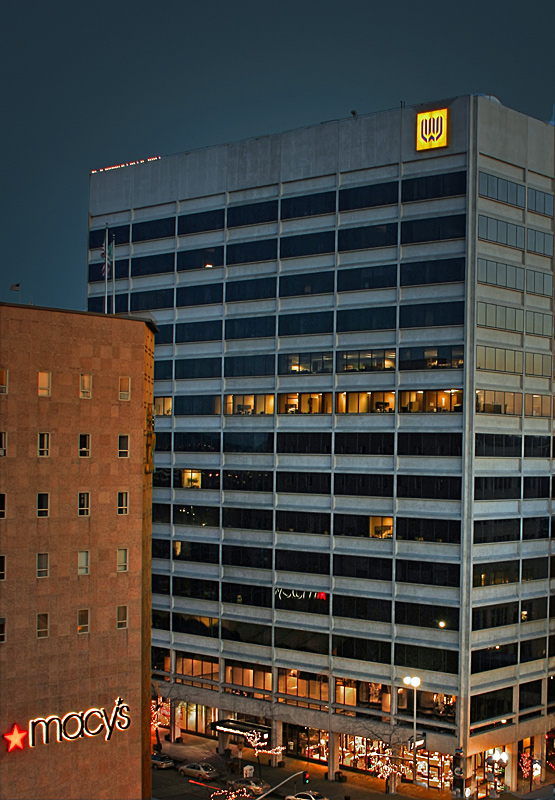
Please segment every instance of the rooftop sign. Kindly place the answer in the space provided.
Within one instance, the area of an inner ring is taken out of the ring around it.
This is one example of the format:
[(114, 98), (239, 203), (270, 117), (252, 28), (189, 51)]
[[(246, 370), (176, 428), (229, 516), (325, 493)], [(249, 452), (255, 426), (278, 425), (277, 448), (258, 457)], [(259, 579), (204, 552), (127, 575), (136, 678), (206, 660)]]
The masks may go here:
[(416, 135), (416, 147), (417, 151), (443, 147), (446, 147), (448, 143), (448, 108), (419, 113), (417, 114)]

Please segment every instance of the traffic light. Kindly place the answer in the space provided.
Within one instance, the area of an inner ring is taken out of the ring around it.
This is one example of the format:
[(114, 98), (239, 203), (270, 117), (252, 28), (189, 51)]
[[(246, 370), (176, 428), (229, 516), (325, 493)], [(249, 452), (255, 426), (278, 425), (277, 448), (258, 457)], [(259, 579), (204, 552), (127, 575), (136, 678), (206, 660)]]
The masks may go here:
[(302, 774), (302, 780), (303, 784), (309, 784), (309, 773), (308, 771), (304, 771)]

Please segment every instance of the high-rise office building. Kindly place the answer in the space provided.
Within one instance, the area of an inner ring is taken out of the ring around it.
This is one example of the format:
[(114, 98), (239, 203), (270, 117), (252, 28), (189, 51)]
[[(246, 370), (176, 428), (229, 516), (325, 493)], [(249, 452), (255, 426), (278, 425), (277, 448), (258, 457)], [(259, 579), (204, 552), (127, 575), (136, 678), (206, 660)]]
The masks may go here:
[(327, 762), (332, 776), (341, 767), (380, 771), (377, 755), (391, 744), (395, 763), (409, 781), (413, 776), (412, 731), (418, 725), (418, 780), (484, 796), (495, 770), (486, 758), (507, 754), (506, 785), (516, 788), (519, 757), (545, 757), (545, 735), (555, 723), (555, 606), (550, 599), (552, 431), (554, 127), (502, 106), (494, 97), (472, 96), (348, 119), (102, 171), (90, 176), (89, 309), (100, 312), (105, 304), (100, 249), (107, 235), (116, 242), (115, 310), (152, 311), (157, 319), (155, 382), (157, 444), (153, 516), (153, 664), (162, 694), (170, 699), (172, 732), (233, 729), (232, 719), (271, 727), (273, 747), (282, 743), (287, 753)]
[(152, 399), (155, 324), (151, 320), (124, 318), (0, 303), (0, 797), (12, 800), (35, 798), (150, 798), (150, 603)]

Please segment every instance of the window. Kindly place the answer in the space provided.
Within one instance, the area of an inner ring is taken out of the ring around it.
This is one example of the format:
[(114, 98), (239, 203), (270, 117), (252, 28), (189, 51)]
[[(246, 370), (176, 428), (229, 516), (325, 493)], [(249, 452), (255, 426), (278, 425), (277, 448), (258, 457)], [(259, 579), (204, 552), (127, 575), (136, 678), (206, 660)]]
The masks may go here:
[(117, 499), (117, 511), (118, 515), (128, 515), (128, 492), (124, 491), (125, 492), (118, 492)]
[(118, 435), (118, 458), (129, 458), (129, 435)]
[(89, 609), (82, 609), (78, 611), (78, 634), (89, 634), (89, 628), (90, 614)]
[(479, 215), (478, 235), (480, 239), (505, 245), (522, 250), (525, 250), (525, 227), (488, 217), (483, 215)]
[(0, 618), (0, 643), (2, 643), (6, 641), (6, 622), (5, 618)]
[(552, 315), (533, 311), (526, 311), (526, 333), (541, 336), (551, 337), (553, 328)]
[(48, 553), (37, 553), (37, 578), (43, 578), (49, 576), (49, 558)]
[(92, 399), (92, 375), (88, 374), (80, 374), (80, 380), (79, 397), (83, 399)]
[(49, 493), (37, 493), (37, 517), (49, 517)]
[[(522, 374), (523, 368), (523, 353), (518, 351), (486, 346), (478, 345), (476, 355), (477, 360), (476, 365), (477, 369), (518, 374)], [(547, 356), (548, 361), (550, 362), (550, 356)], [(534, 354), (527, 354), (527, 357)]]
[[(212, 358), (192, 359), (178, 359), (175, 363), (175, 380), (188, 379), (221, 377), (221, 356)], [(171, 380), (171, 370), (169, 377)], [(273, 374), (273, 368), (270, 374)]]
[(285, 375), (314, 374), (321, 373), (333, 373), (333, 354), (327, 350), (326, 352), (278, 354), (278, 375)]
[(129, 568), (128, 555), (128, 548), (118, 548), (117, 553), (117, 572), (127, 572)]
[(49, 633), (49, 616), (47, 613), (37, 614), (37, 638), (44, 638), (48, 637)]
[(333, 410), (333, 396), (331, 392), (318, 393), (300, 393), (278, 394), (278, 414), (331, 414)]
[(0, 494), (0, 519), (4, 519), (6, 516), (6, 496), (4, 493)]
[(78, 575), (88, 575), (90, 571), (90, 556), (89, 551), (78, 551)]
[(5, 432), (0, 432), (0, 457), (2, 457), (6, 456), (7, 444), (7, 433)]
[[(524, 312), (522, 308), (507, 307), (483, 302), (477, 302), (477, 325), (479, 326), (518, 332), (523, 332), (524, 328)], [(552, 315), (547, 315), (539, 314), (540, 317)], [(533, 314), (536, 312), (527, 312), (527, 314)], [(547, 333), (545, 335), (551, 335)]]
[(2, 581), (6, 579), (6, 556), (2, 555), (0, 555), (0, 581)]
[(230, 415), (274, 414), (274, 394), (262, 394), (250, 395), (225, 395), (224, 414)]
[(528, 251), (552, 257), (554, 252), (554, 238), (552, 234), (536, 230), (529, 228), (527, 232), (528, 234), (528, 240), (527, 247)]
[(528, 293), (536, 294), (551, 297), (553, 293), (553, 278), (551, 274), (529, 269), (526, 272), (526, 289)]
[(45, 432), (38, 434), (38, 457), (50, 457), (50, 434)]
[(551, 417), (551, 395), (530, 394), (526, 393), (525, 396), (525, 416), (532, 416)]
[(164, 396), (162, 397), (155, 397), (154, 400), (155, 416), (171, 416), (172, 413), (173, 399), (171, 396)]
[(530, 188), (528, 188), (528, 210), (543, 215), (553, 217), (554, 215), (554, 199), (553, 195), (545, 193), (541, 191)]
[(90, 492), (80, 492), (78, 495), (78, 515), (88, 517), (90, 514)]
[(395, 350), (349, 350), (336, 353), (336, 367), (338, 372), (394, 370), (396, 357)]
[(119, 401), (129, 401), (131, 394), (131, 377), (119, 376)]
[(522, 394), (515, 392), (508, 392), (476, 389), (476, 412), (481, 413), (498, 414), (515, 415), (520, 416), (522, 413)]
[(386, 413), (395, 411), (395, 393), (379, 391), (369, 392), (344, 392), (336, 394), (336, 414)]
[(79, 434), (79, 457), (83, 458), (84, 457), (90, 457), (90, 434)]
[(463, 395), (462, 390), (456, 389), (448, 389), (446, 390), (424, 390), (400, 391), (400, 409), (401, 413), (430, 413), (442, 412), (462, 413)]
[(525, 208), (526, 191), (525, 186), (480, 171), (479, 176), (479, 194), (484, 197), (521, 208)]
[(0, 394), (8, 394), (8, 370), (0, 367)]
[(117, 606), (116, 627), (119, 629), (124, 629), (128, 627), (128, 606)]
[(516, 267), (511, 265), (482, 258), (478, 258), (478, 282), (523, 291), (524, 289), (524, 274), (525, 270), (521, 267)]
[(463, 367), (464, 359), (464, 349), (462, 345), (446, 346), (414, 347), (406, 348), (400, 348), (399, 353), (399, 370), (446, 369), (459, 369)]
[(51, 372), (44, 372), (38, 371), (38, 396), (51, 396)]

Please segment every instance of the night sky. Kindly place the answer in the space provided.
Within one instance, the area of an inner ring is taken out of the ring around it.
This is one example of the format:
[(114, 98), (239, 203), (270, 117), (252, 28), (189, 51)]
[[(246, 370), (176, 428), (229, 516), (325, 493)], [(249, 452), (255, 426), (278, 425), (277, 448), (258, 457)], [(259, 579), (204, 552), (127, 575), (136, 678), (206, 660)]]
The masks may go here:
[[(141, 158), (171, 154), (350, 116), (351, 108), (362, 114), (469, 93), (495, 94), (504, 104), (543, 120), (551, 120), (555, 98), (555, 0), (438, 2), (355, 0), (298, 0), (260, 1), (119, 0), (86, 2), (19, 0), (3, 7), (0, 58), (2, 62), (2, 132), (0, 300), (83, 310), (86, 306), (86, 277), (89, 173), (92, 169)], [(10, 285), (21, 283), (21, 292), (10, 291)]]

